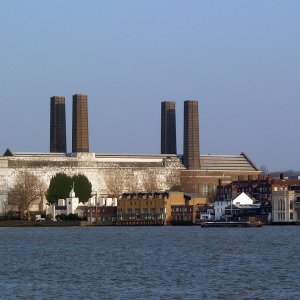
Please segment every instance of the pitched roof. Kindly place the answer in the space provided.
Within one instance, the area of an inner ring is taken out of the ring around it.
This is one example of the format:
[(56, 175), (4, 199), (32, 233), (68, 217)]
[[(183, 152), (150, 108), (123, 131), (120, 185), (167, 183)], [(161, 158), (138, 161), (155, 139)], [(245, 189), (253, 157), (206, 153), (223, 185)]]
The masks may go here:
[(246, 194), (244, 192), (242, 193), (233, 200), (233, 203), (236, 204), (253, 204), (253, 200)]
[(201, 155), (200, 157), (201, 169), (208, 170), (224, 170), (229, 171), (227, 170), (238, 171), (259, 171), (258, 169), (247, 156), (243, 153), (239, 154), (241, 155)]

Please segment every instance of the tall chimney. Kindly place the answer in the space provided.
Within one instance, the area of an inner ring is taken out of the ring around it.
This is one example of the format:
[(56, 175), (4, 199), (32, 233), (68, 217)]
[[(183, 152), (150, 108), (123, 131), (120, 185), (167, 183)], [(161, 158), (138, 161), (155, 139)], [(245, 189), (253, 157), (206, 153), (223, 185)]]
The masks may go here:
[(65, 153), (67, 152), (66, 139), (66, 126), (65, 103), (65, 97), (61, 96), (54, 96), (50, 98), (50, 152), (58, 152)]
[(79, 94), (73, 95), (72, 119), (72, 153), (81, 152), (89, 152), (89, 145), (88, 122), (88, 114), (87, 99), (87, 95)]
[(188, 100), (184, 102), (184, 153), (183, 160), (184, 166), (188, 169), (200, 169), (200, 162), (199, 139), (199, 127), (198, 104), (198, 100)]
[(176, 135), (176, 113), (175, 106), (176, 106), (175, 102), (171, 101), (165, 101), (161, 103), (161, 154), (177, 154)]

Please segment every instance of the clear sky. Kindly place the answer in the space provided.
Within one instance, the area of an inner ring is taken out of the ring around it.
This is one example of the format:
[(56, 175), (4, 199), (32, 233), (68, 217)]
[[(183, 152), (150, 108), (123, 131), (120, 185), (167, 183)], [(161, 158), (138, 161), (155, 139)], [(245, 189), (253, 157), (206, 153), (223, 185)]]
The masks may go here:
[(90, 151), (101, 153), (160, 153), (160, 102), (170, 99), (176, 101), (178, 153), (182, 153), (183, 126), (183, 100), (199, 99), (200, 127), (200, 150), (202, 154), (237, 154), (244, 151), (258, 167), (265, 165), (270, 172), (280, 169), (300, 169), (300, 142), (299, 133), (300, 97), (300, 0), (209, 0), (205, 1), (197, 0), (143, 0), (95, 1), (57, 0), (46, 1), (34, 0), (0, 0), (0, 89), (1, 93), (0, 128), (0, 151), (10, 148), (14, 151), (49, 151), (49, 133), (50, 97), (54, 95), (66, 96), (68, 131), (68, 151), (71, 151), (71, 96), (76, 93), (88, 93), (89, 109)]

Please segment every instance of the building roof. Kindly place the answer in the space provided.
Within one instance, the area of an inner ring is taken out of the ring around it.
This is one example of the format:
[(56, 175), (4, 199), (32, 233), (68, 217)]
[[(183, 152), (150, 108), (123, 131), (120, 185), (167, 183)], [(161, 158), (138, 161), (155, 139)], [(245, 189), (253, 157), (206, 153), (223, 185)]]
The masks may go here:
[(224, 209), (228, 210), (232, 208), (233, 209), (255, 209), (260, 208), (261, 205), (259, 204), (235, 204), (233, 205), (232, 206), (230, 205), (228, 206)]
[(200, 198), (202, 196), (200, 194), (196, 193), (186, 193), (185, 192), (184, 197), (188, 199), (196, 198)]
[(200, 158), (201, 165), (201, 169), (210, 170), (227, 170), (238, 171), (259, 171), (258, 169), (246, 155), (245, 153), (241, 153), (240, 155), (201, 155)]
[(248, 195), (243, 192), (233, 200), (234, 205), (235, 204), (243, 204), (241, 205), (253, 204), (253, 201)]
[(43, 152), (14, 152), (7, 148), (3, 155), (4, 156), (25, 157), (65, 157), (66, 155), (65, 153), (61, 153)]
[[(176, 161), (180, 162), (182, 158), (182, 155), (168, 154), (109, 154), (85, 153), (81, 154), (73, 153), (63, 153), (41, 152), (14, 152), (9, 149), (7, 149), (2, 156), (5, 157), (34, 158), (42, 158), (46, 159), (57, 158), (81, 158), (81, 156), (84, 160), (86, 155), (90, 159), (103, 162), (143, 162), (160, 163), (164, 160)], [(244, 152), (239, 155), (200, 155), (201, 170), (210, 171), (240, 171), (238, 172), (260, 171), (259, 170), (246, 155)], [(183, 164), (181, 168), (184, 168)]]
[(273, 183), (273, 186), (299, 186), (300, 184), (300, 180), (298, 179), (275, 179)]

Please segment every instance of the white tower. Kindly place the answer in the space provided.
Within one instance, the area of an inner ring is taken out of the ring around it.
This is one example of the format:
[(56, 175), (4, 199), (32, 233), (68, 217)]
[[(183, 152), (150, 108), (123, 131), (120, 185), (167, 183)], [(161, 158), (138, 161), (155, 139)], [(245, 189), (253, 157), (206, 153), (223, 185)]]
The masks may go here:
[(73, 186), (71, 191), (69, 195), (69, 198), (66, 199), (67, 215), (71, 213), (73, 214), (77, 207), (78, 207), (79, 203), (79, 198), (76, 197), (74, 189), (74, 183), (73, 181)]

